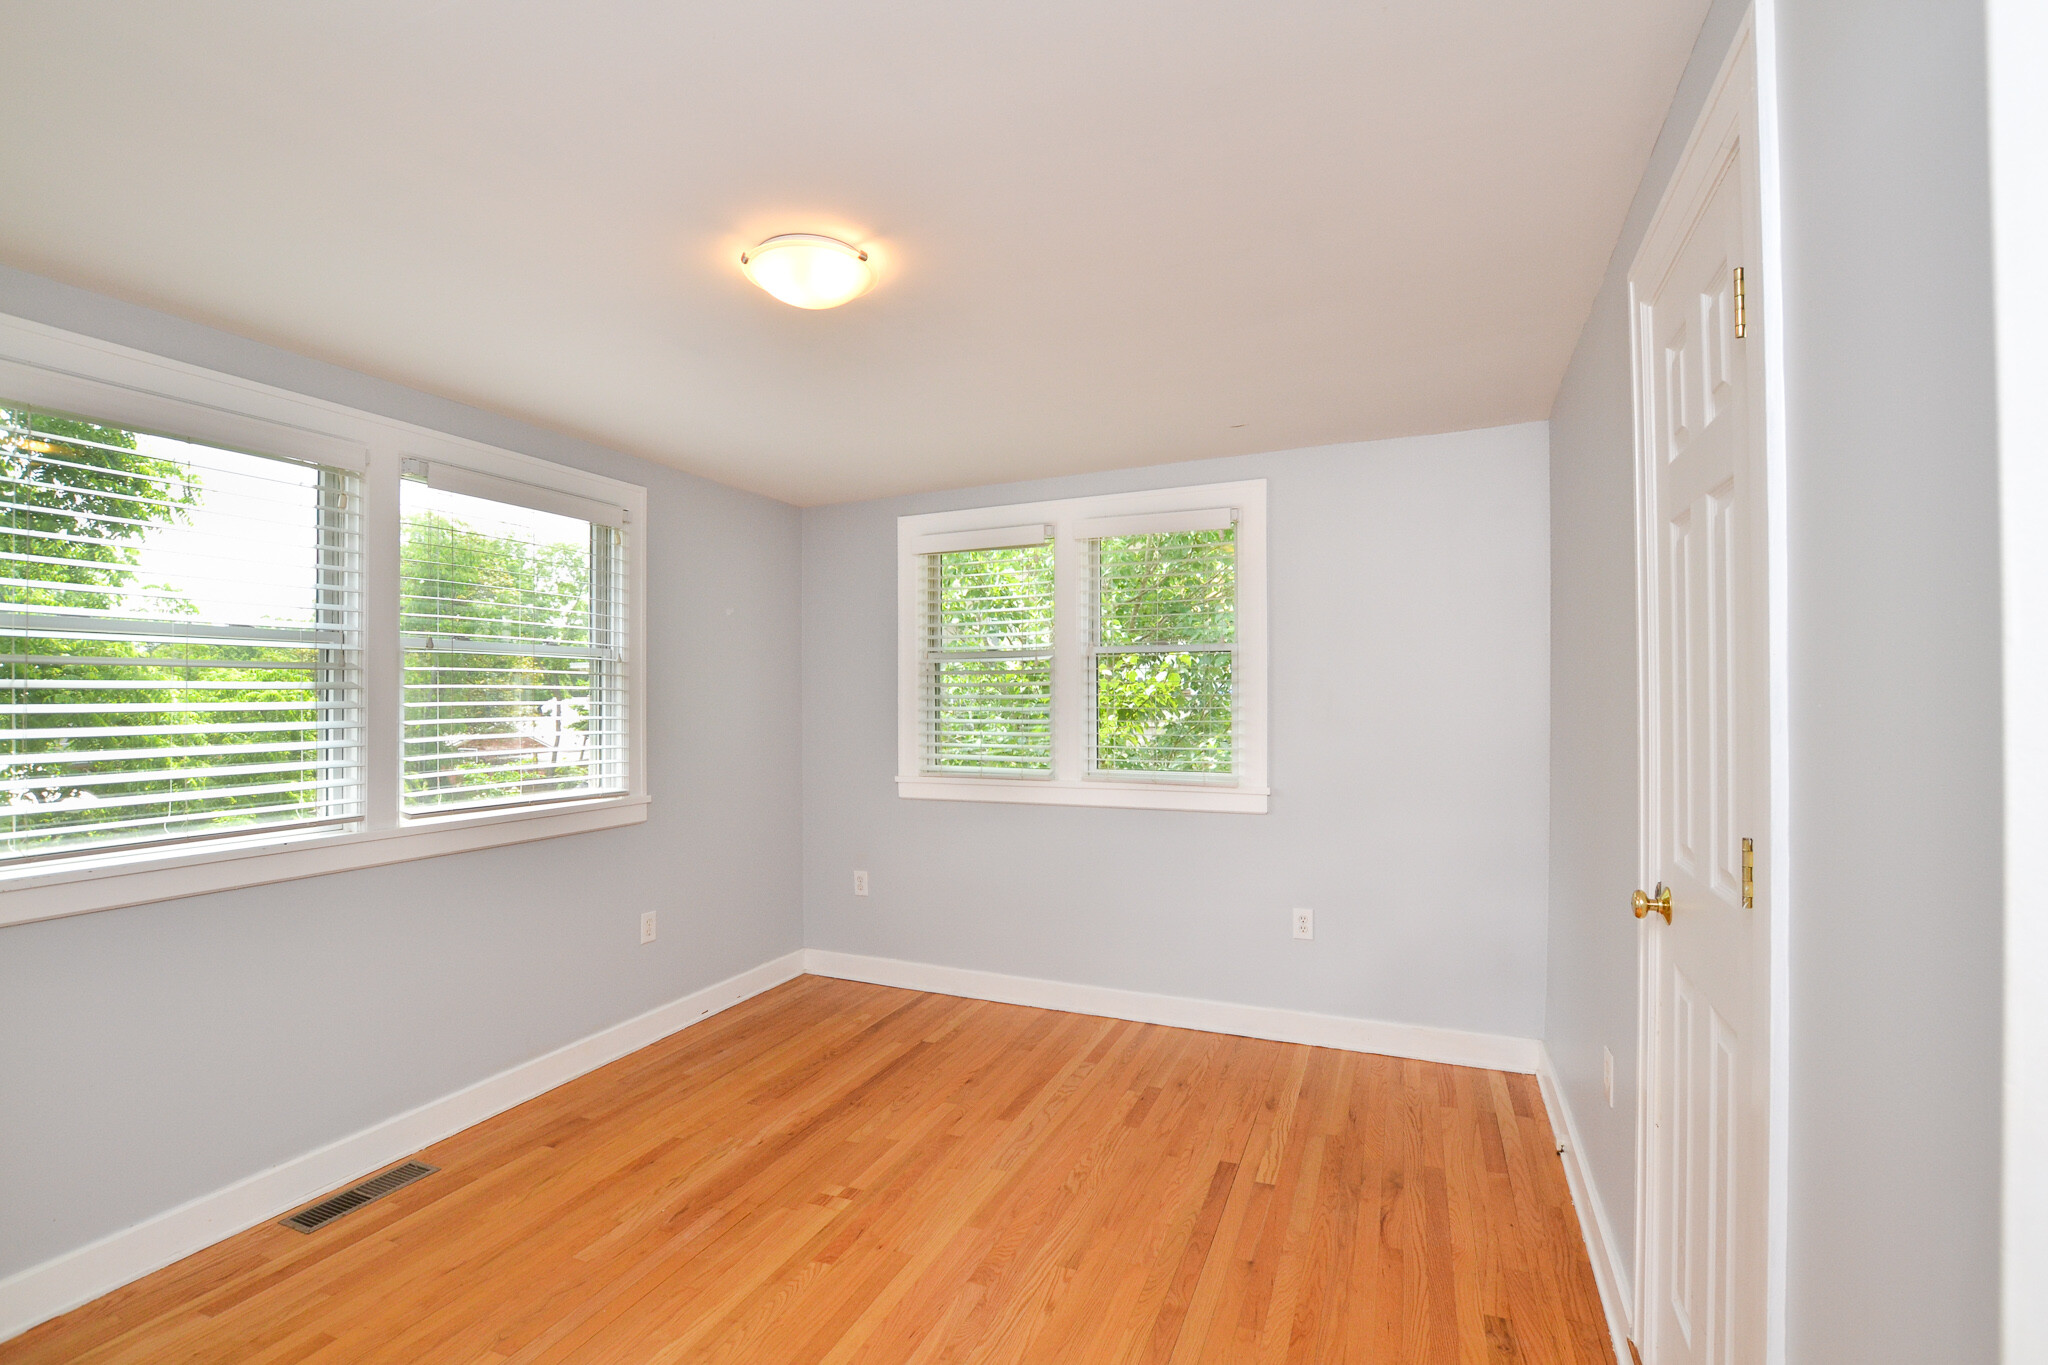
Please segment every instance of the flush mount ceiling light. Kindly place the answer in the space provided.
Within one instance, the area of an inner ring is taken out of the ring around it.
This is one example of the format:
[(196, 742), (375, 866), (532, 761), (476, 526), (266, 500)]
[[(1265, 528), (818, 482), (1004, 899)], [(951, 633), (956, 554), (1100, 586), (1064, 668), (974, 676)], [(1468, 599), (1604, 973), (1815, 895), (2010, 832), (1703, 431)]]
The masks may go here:
[(864, 293), (875, 283), (875, 271), (865, 251), (834, 238), (814, 234), (796, 233), (773, 236), (741, 254), (740, 262), (749, 279), (782, 302), (806, 309), (823, 309), (841, 306)]

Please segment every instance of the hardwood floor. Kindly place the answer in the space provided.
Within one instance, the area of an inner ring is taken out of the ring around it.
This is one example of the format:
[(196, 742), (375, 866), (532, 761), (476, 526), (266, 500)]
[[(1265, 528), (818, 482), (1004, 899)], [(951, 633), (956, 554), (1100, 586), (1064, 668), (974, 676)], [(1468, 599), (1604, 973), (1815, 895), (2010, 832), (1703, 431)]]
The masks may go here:
[(888, 1365), (950, 1362), (1231, 1363), (1613, 1362), (1554, 1141), (1532, 1078), (802, 977), (425, 1150), (439, 1172), (308, 1235), (266, 1223), (0, 1346), (3, 1362), (238, 1362), (750, 1362)]

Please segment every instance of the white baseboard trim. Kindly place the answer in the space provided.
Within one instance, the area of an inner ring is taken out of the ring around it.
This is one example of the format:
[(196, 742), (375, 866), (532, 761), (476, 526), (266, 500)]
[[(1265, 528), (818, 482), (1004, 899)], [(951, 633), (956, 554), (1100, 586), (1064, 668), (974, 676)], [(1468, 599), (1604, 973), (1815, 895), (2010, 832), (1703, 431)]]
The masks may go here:
[(1611, 1333), (1617, 1362), (1629, 1362), (1628, 1340), (1633, 1334), (1633, 1297), (1630, 1269), (1622, 1262), (1619, 1245), (1589, 1167), (1585, 1163), (1576, 1124), (1548, 1050), (1539, 1044), (1538, 1080), (1543, 1099), (1552, 1120), (1553, 1131), (1563, 1149), (1563, 1165)]
[(184, 1204), (0, 1281), (0, 1342), (245, 1229), (277, 1217), (447, 1137), (803, 973), (805, 955), (799, 950), (748, 970)]
[(1243, 1036), (1522, 1073), (1537, 1071), (1541, 1042), (1531, 1039), (1157, 994), (809, 948), (803, 953), (808, 973), (922, 991)]

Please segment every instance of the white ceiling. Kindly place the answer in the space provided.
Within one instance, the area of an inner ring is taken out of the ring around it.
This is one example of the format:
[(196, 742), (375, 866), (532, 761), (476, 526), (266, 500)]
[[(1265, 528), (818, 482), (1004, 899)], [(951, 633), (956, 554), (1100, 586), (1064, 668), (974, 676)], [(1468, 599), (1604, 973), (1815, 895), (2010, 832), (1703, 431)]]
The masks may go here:
[[(1705, 0), (1351, 0), (1333, 4), (1112, 0), (679, 3), (333, 2), (137, 4), (132, 0), (1, 0), (0, 259), (803, 505), (1092, 469), (1540, 419), (1546, 414), (1704, 11)], [(772, 301), (739, 273), (740, 248), (783, 231), (826, 231), (869, 246), (883, 273), (875, 292), (837, 311), (803, 312)]]

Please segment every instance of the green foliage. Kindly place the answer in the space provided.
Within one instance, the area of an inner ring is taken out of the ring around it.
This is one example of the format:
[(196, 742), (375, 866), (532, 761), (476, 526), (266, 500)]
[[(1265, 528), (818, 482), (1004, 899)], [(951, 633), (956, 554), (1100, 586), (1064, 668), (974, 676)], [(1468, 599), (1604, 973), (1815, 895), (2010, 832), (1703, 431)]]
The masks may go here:
[(401, 631), (414, 634), (455, 635), (498, 641), (529, 641), (565, 645), (589, 645), (591, 636), (590, 587), (591, 552), (589, 546), (560, 543), (534, 544), (477, 530), (459, 520), (431, 510), (410, 512), (404, 520), (400, 559), (404, 593), (401, 605)]
[[(930, 648), (941, 656), (931, 663), (927, 685), (935, 691), (929, 753), (937, 768), (1043, 770), (1050, 766), (1050, 657), (1053, 623), (1053, 559), (1050, 545), (1021, 547), (952, 553), (933, 557), (929, 571), (935, 576), (936, 611), (928, 626)], [(948, 659), (948, 652), (996, 656)]]
[(197, 488), (182, 481), (182, 465), (138, 453), (134, 434), (80, 420), (0, 408), (6, 432), (0, 443), (0, 479), (5, 479), (5, 526), (0, 528), (0, 558), (6, 563), (6, 603), (15, 608), (52, 607), (104, 611), (113, 607), (134, 573), (139, 542), (152, 526), (171, 523), (197, 501)]
[(1234, 643), (1236, 586), (1234, 528), (1214, 531), (1182, 532), (1110, 538), (1097, 542), (1098, 643), (1106, 650), (1122, 646), (1221, 644)]
[(1101, 540), (1097, 550), (1096, 767), (1103, 770), (1172, 773), (1229, 773), (1233, 768), (1234, 657), (1230, 649), (1173, 650), (1171, 646), (1226, 646), (1234, 642), (1236, 589), (1234, 529), (1121, 537)]
[[(313, 800), (309, 762), (316, 708), (312, 652), (238, 646), (8, 636), (0, 656), (8, 688), (6, 789), (0, 792), (11, 853), (60, 848), (80, 822), (119, 822), (122, 837), (144, 838), (177, 824), (232, 823), (254, 811)], [(130, 432), (70, 418), (5, 409), (0, 471), (6, 504), (0, 538), (6, 607), (16, 611), (190, 617), (193, 605), (160, 588), (141, 611), (128, 602), (145, 539), (157, 528), (184, 523), (202, 496), (196, 473), (178, 461), (143, 454)], [(228, 735), (196, 745), (186, 730), (199, 725), (230, 727)]]
[[(321, 669), (317, 651), (308, 648), (112, 641), (43, 640), (12, 642), (59, 652), (8, 659), (19, 703), (55, 709), (24, 716), (10, 738), (10, 777), (27, 781), (8, 806), (19, 851), (31, 836), (58, 836), (82, 821), (120, 820), (133, 835), (167, 823), (222, 827), (320, 801), (316, 777), (321, 715), (314, 681)], [(217, 734), (195, 735), (197, 727), (213, 727)]]
[[(409, 650), (405, 658), (406, 794), (410, 806), (427, 807), (576, 790), (592, 778), (590, 707), (601, 661), (520, 652), (521, 644), (590, 649), (593, 639), (592, 570), (600, 538), (613, 535), (609, 528), (592, 527), (592, 544), (532, 543), (479, 531), (437, 511), (419, 511), (405, 517), (401, 547), (403, 632), (435, 637), (435, 650)], [(489, 649), (442, 643), (461, 636)]]
[(1214, 774), (1232, 771), (1233, 658), (1228, 652), (1178, 652), (1154, 654), (1098, 654), (1097, 659), (1097, 768), (1108, 771)]
[(951, 553), (938, 556), (939, 600), (938, 648), (947, 650), (1032, 651), (1050, 648), (1053, 628), (1053, 555), (1049, 544)]
[[(1234, 529), (1110, 538), (1098, 542), (1096, 553), (1096, 768), (1109, 771), (1208, 774), (1232, 772), (1236, 577)], [(944, 554), (931, 559), (933, 611), (927, 622), (930, 763), (937, 768), (1046, 770), (1051, 762), (1050, 725), (1053, 565), (1050, 545)]]
[(935, 766), (974, 769), (1044, 770), (1050, 765), (1050, 662), (1044, 659), (943, 660), (932, 665), (938, 704), (934, 707), (932, 754)]

